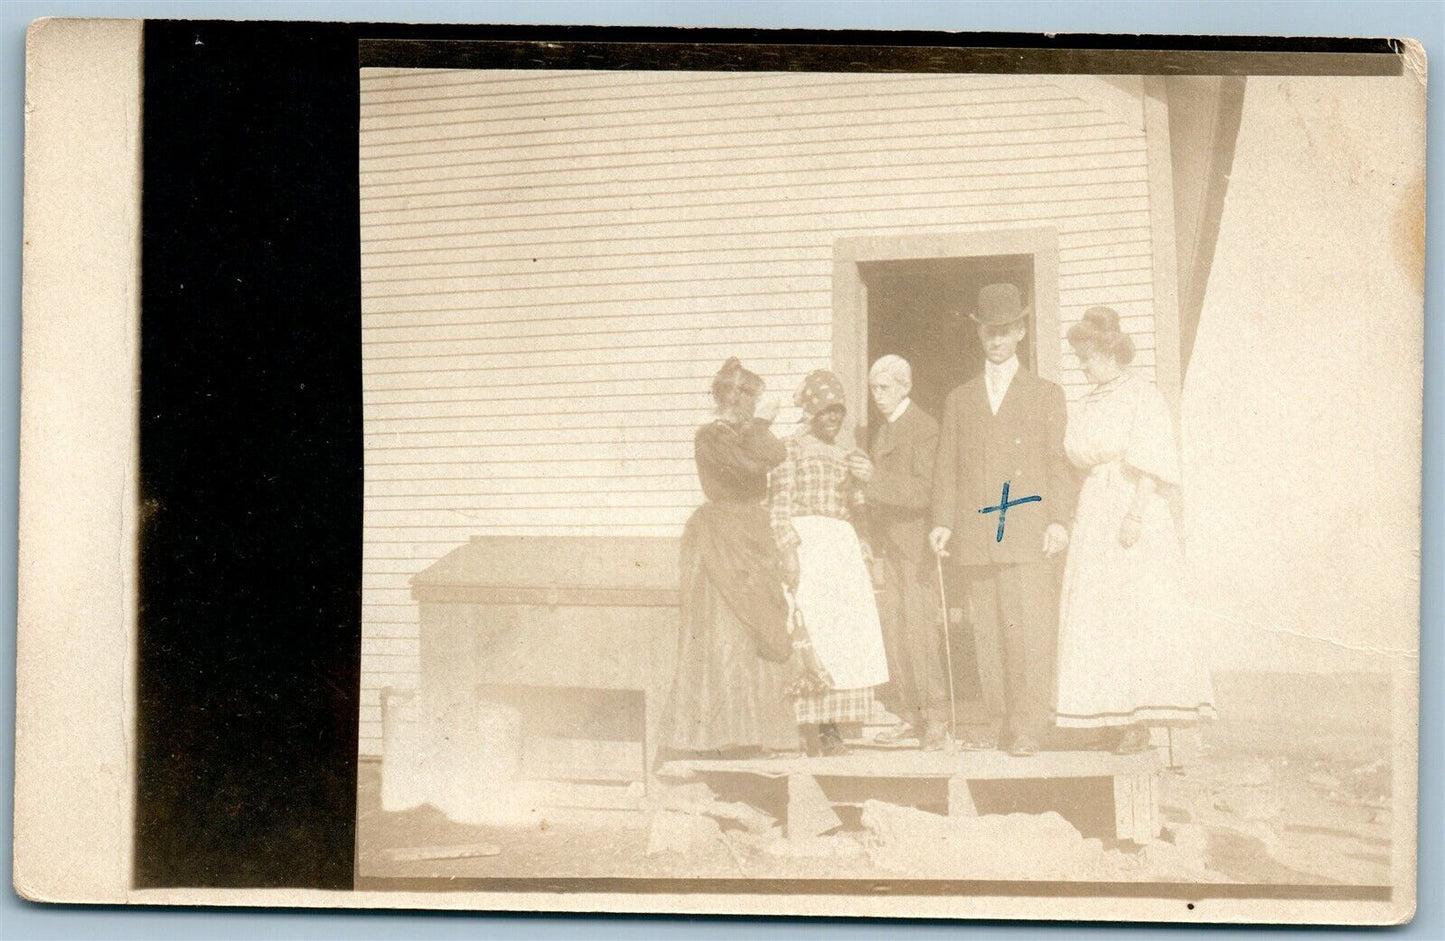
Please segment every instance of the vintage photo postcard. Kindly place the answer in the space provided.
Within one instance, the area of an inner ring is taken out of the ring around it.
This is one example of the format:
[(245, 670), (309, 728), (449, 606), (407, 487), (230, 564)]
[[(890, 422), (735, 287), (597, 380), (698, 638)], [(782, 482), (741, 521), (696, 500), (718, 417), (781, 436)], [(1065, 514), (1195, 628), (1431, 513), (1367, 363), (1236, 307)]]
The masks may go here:
[(1413, 41), (535, 30), (303, 24), (47, 21), (32, 28), (28, 70), (15, 889), (44, 901), (1377, 925), (1409, 920), (1415, 907), (1423, 356), (1425, 61)]

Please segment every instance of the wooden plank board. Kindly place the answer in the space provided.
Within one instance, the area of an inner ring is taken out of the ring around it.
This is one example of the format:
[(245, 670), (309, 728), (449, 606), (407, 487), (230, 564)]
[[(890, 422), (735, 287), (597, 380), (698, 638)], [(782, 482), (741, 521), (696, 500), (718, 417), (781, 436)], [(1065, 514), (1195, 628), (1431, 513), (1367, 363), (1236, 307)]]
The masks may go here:
[(1159, 836), (1160, 830), (1158, 807), (1158, 774), (1144, 774), (1136, 776), (1136, 786), (1134, 796), (1134, 828), (1133, 841), (1141, 845), (1155, 840)]
[(978, 813), (967, 779), (959, 777), (948, 778), (948, 815), (958, 817), (977, 817)]
[(641, 741), (609, 741), (590, 739), (576, 739), (541, 735), (527, 737), (524, 741), (522, 771), (525, 777), (549, 780), (641, 782), (645, 777), (645, 743)]
[(1158, 808), (1158, 772), (1117, 775), (1113, 780), (1113, 787), (1117, 839), (1143, 844), (1156, 840), (1161, 830)]
[(1113, 778), (1113, 793), (1115, 817), (1115, 835), (1118, 840), (1132, 840), (1134, 833), (1133, 815), (1134, 811), (1134, 791), (1137, 784), (1133, 775), (1120, 775)]
[(785, 832), (789, 840), (801, 840), (819, 836), (841, 826), (841, 821), (815, 778), (807, 774), (793, 774), (788, 776), (788, 799)]
[(1030, 757), (1015, 757), (1002, 752), (968, 752), (955, 754), (889, 749), (856, 749), (850, 754), (830, 757), (732, 760), (699, 759), (667, 762), (662, 768), (663, 775), (676, 776), (694, 772), (748, 774), (772, 777), (803, 774), (819, 777), (857, 777), (874, 778), (911, 777), (1009, 780), (1068, 777), (1114, 777), (1122, 775), (1151, 774), (1161, 766), (1159, 756), (1153, 751), (1123, 756), (1105, 752), (1042, 752)]
[(487, 843), (475, 843), (471, 844), (426, 846), (387, 849), (384, 854), (389, 862), (416, 862), (420, 861), (466, 859), (488, 857), (500, 855), (502, 851), (498, 845)]

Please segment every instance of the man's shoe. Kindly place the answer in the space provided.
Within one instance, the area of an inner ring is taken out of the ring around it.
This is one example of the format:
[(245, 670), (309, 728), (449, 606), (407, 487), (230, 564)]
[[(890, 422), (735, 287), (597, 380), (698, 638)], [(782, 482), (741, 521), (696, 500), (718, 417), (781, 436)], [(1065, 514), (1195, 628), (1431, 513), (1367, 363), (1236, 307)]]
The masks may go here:
[(997, 749), (997, 740), (995, 736), (975, 729), (964, 729), (956, 735), (957, 744), (960, 748), (967, 751), (991, 751)]
[(1009, 754), (1016, 757), (1029, 757), (1035, 755), (1038, 750), (1037, 743), (1030, 737), (1026, 735), (1020, 735), (1014, 741), (1009, 750)]
[(900, 720), (897, 724), (877, 734), (874, 739), (875, 743), (881, 745), (896, 745), (906, 740), (917, 738), (917, 733), (912, 725), (906, 721)]
[(943, 750), (947, 747), (948, 739), (947, 730), (944, 723), (929, 719), (925, 724), (925, 728), (920, 741), (921, 750), (930, 752)]

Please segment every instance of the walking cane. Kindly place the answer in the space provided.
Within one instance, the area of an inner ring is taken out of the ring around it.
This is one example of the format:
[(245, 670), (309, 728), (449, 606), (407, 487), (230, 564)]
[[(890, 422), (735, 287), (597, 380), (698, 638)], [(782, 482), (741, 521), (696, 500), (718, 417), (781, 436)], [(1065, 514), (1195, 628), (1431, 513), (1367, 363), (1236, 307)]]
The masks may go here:
[(950, 706), (950, 743), (953, 744), (957, 734), (957, 721), (951, 645), (950, 620), (950, 613), (947, 601), (941, 553), (935, 553), (936, 569), (938, 580), (945, 646), (945, 655)]

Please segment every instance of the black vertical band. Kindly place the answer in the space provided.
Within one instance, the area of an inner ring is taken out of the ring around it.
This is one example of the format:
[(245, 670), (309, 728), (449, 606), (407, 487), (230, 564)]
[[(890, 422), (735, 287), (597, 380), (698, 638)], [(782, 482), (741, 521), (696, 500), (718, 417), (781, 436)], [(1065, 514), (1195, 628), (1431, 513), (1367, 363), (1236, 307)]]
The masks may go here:
[(350, 29), (312, 25), (152, 22), (145, 27), (140, 467), (145, 522), (142, 530), (135, 869), (137, 886), (289, 886), (351, 888), (352, 880), (359, 664), (362, 494), (357, 45)]

